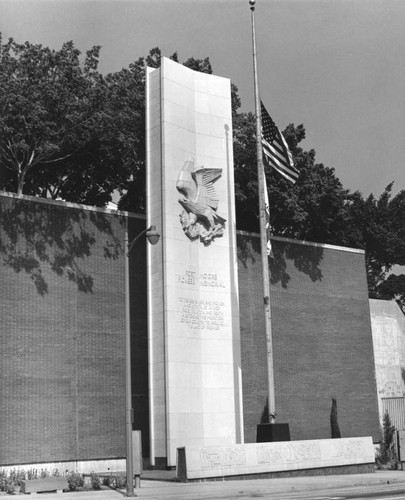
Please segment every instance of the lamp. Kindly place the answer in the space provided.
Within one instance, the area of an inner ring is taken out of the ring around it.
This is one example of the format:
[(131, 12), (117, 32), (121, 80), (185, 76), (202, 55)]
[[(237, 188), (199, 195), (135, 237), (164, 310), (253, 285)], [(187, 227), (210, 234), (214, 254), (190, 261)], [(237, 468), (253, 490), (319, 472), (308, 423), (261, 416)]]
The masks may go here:
[(131, 350), (130, 327), (130, 297), (129, 274), (129, 258), (132, 250), (136, 242), (141, 236), (145, 234), (150, 244), (154, 245), (160, 240), (160, 235), (157, 231), (153, 225), (138, 234), (129, 245), (128, 234), (128, 228), (126, 229), (124, 241), (125, 255), (125, 347), (126, 351), (125, 356), (126, 378), (126, 469), (126, 473), (127, 487), (125, 496), (130, 497), (138, 496), (134, 493), (133, 478), (133, 456), (132, 433), (133, 416), (132, 399), (131, 374)]
[(160, 234), (157, 232), (156, 227), (157, 226), (151, 225), (147, 231), (146, 234), (146, 236), (150, 244), (154, 245), (158, 242), (160, 238)]

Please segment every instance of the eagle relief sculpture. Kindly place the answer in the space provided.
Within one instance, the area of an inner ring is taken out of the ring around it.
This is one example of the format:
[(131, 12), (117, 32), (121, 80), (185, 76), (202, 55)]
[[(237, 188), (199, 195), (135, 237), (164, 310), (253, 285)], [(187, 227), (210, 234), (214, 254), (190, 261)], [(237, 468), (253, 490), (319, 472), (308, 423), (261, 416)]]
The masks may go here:
[(186, 235), (193, 240), (199, 238), (206, 246), (215, 238), (223, 235), (226, 219), (217, 213), (219, 202), (214, 186), (214, 182), (221, 176), (222, 168), (207, 168), (203, 166), (195, 168), (195, 163), (193, 158), (188, 158), (178, 176), (176, 187), (182, 197), (178, 200), (183, 209), (180, 215), (180, 221)]

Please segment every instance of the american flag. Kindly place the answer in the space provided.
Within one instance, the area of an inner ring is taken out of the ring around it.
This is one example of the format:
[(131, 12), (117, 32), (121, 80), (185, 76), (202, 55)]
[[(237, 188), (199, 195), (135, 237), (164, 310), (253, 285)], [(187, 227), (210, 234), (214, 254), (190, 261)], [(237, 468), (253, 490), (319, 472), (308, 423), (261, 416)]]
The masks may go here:
[(294, 184), (298, 177), (299, 173), (298, 169), (294, 166), (292, 155), (282, 134), (275, 124), (262, 103), (261, 104), (262, 132), (262, 145), (264, 160), (285, 178)]

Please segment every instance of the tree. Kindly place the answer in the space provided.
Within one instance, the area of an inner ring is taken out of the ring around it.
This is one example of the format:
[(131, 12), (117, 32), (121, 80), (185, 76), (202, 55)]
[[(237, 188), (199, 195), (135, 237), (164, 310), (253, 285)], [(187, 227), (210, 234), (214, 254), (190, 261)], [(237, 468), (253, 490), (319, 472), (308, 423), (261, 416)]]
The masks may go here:
[[(87, 51), (83, 65), (80, 61), (80, 51), (74, 47), (73, 42), (66, 42), (59, 51), (28, 43), (20, 44), (11, 39), (3, 45), (0, 38), (0, 168), (6, 188), (15, 189), (19, 195), (25, 192), (29, 194), (40, 195), (49, 188), (54, 197), (70, 172), (71, 160), (96, 138), (102, 129), (104, 115), (103, 106), (106, 88), (102, 77), (97, 70), (100, 47), (96, 46)], [(4, 174), (5, 169), (9, 170), (10, 174)]]
[[(160, 48), (154, 47), (146, 57), (141, 57), (122, 70), (103, 77), (97, 70), (100, 47), (94, 47), (87, 52), (82, 63), (80, 59), (80, 51), (70, 42), (65, 43), (59, 51), (28, 43), (20, 44), (11, 39), (5, 44), (0, 43), (0, 188), (32, 195), (55, 198), (59, 197), (68, 201), (104, 206), (110, 200), (113, 192), (117, 190), (121, 194), (120, 208), (140, 212), (145, 212), (145, 66), (160, 67), (161, 53)], [(210, 58), (200, 59), (190, 58), (183, 64), (197, 71), (212, 73)], [(234, 85), (232, 105), (235, 111), (241, 105)], [(171, 58), (178, 63), (178, 53), (173, 53)]]
[[(116, 144), (115, 155), (115, 162), (128, 173), (126, 181), (117, 186), (121, 196), (118, 208), (144, 214), (146, 207), (146, 200), (145, 185), (146, 181), (145, 130), (145, 65), (152, 68), (160, 68), (161, 56), (160, 48), (154, 47), (145, 58), (142, 57), (130, 65), (128, 69), (123, 69), (119, 72), (107, 75), (106, 79), (109, 87), (110, 96), (109, 104), (116, 113), (116, 118), (114, 122), (115, 136), (111, 136), (112, 142)], [(169, 57), (178, 63), (178, 54), (176, 52)]]
[[(306, 138), (303, 125), (295, 126), (291, 123), (283, 133), (293, 154), (295, 163), (300, 172), (297, 182), (294, 186), (273, 170), (266, 169), (266, 173), (269, 196), (271, 224), (273, 234), (293, 238), (326, 243), (339, 243), (343, 230), (345, 204), (350, 196), (348, 191), (343, 188), (333, 169), (315, 163), (315, 150), (305, 151), (297, 145)], [(255, 119), (252, 113), (240, 113), (234, 120), (234, 152), (236, 209), (238, 229), (250, 231), (259, 231), (256, 156)]]
[[(120, 195), (119, 208), (141, 213), (145, 211), (145, 67), (160, 67), (161, 51), (156, 47), (123, 70), (103, 76), (97, 71), (100, 46), (88, 50), (82, 62), (73, 42), (66, 42), (59, 51), (28, 43), (18, 44), (11, 39), (3, 45), (0, 38), (0, 188), (40, 196), (60, 197), (68, 201), (104, 206), (116, 190)], [(405, 265), (405, 228), (405, 190), (392, 198), (392, 183), (377, 200), (372, 194), (365, 200), (359, 191), (352, 193), (343, 187), (333, 169), (315, 161), (315, 150), (303, 150), (300, 145), (305, 138), (305, 126), (291, 124), (283, 131), (301, 175), (294, 186), (270, 169), (267, 173), (273, 234), (298, 239), (356, 247), (365, 249), (370, 295), (379, 298), (396, 298), (401, 306), (405, 307), (404, 275), (391, 275), (394, 264)], [(232, 84), (232, 105), (236, 210), (238, 230), (259, 231), (258, 212), (255, 118), (253, 114), (238, 112), (241, 104), (236, 85)], [(209, 58), (197, 59), (191, 57), (182, 64), (194, 70), (212, 74), (212, 67)], [(178, 55), (176, 51), (170, 58), (178, 63)]]
[(376, 298), (385, 299), (389, 300), (395, 299), (405, 315), (405, 275), (403, 274), (398, 275), (394, 274), (389, 274), (385, 280), (380, 283), (377, 289)]
[(331, 432), (331, 436), (333, 439), (337, 438), (341, 438), (341, 433), (338, 421), (338, 417), (337, 402), (336, 398), (332, 397), (332, 402), (330, 418)]
[[(300, 173), (296, 184), (292, 185), (272, 169), (266, 172), (269, 197), (272, 234), (298, 239), (365, 249), (369, 291), (370, 297), (396, 300), (405, 313), (405, 275), (390, 274), (394, 265), (405, 265), (405, 190), (392, 197), (392, 183), (387, 187), (378, 200), (372, 194), (365, 200), (359, 191), (351, 192), (343, 187), (336, 175), (334, 169), (315, 162), (315, 150), (304, 151), (299, 145), (305, 138), (305, 129), (303, 125), (295, 126), (290, 123), (283, 133), (294, 157), (294, 161)], [(256, 156), (255, 117), (250, 113), (238, 113), (234, 118), (234, 155), (236, 211), (238, 228), (247, 231), (259, 231)]]
[[(119, 164), (124, 161), (125, 168), (129, 169), (129, 181), (120, 185), (119, 189), (122, 195), (118, 205), (120, 209), (144, 213), (145, 209), (145, 145), (145, 96), (144, 89), (145, 85), (144, 70), (145, 65), (154, 68), (160, 67), (161, 57), (161, 50), (156, 47), (151, 50), (146, 58), (140, 58), (127, 69), (107, 76), (106, 79), (111, 96), (111, 90), (115, 85), (118, 99), (109, 98), (109, 103), (115, 111), (119, 110), (122, 114), (123, 120), (117, 127), (121, 131), (120, 136), (122, 140), (118, 149), (119, 153), (115, 161)], [(182, 64), (195, 71), (211, 74), (212, 69), (209, 57), (202, 59), (189, 58)], [(235, 115), (240, 105), (237, 86), (232, 85), (232, 109)], [(178, 53), (176, 52), (169, 57), (176, 62), (179, 62)], [(117, 119), (113, 122), (117, 124)]]
[(398, 464), (398, 459), (396, 454), (395, 445), (395, 434), (396, 428), (392, 424), (390, 416), (388, 412), (386, 411), (383, 416), (383, 425), (381, 431), (381, 436), (380, 447), (379, 451), (377, 455), (377, 465), (389, 465), (391, 469), (396, 469)]
[(405, 266), (405, 190), (400, 191), (396, 196), (392, 197), (393, 182), (385, 188), (385, 190), (377, 200), (371, 193), (365, 200), (358, 192), (353, 195), (351, 204), (347, 207), (346, 220), (348, 230), (343, 240), (343, 244), (365, 249), (369, 292), (371, 297), (383, 299), (395, 299), (405, 313), (405, 275), (396, 275), (391, 273), (394, 265)]

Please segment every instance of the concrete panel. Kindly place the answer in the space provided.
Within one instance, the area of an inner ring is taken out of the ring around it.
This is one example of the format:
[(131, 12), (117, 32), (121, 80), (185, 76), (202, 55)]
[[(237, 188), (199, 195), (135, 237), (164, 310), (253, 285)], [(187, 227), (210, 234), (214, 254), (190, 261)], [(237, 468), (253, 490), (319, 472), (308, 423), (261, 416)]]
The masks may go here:
[(255, 443), (224, 447), (206, 447), (196, 448), (188, 447), (178, 450), (177, 476), (181, 479), (198, 479), (288, 471), (295, 471), (309, 469), (374, 463), (375, 457), (373, 442), (371, 437), (363, 437), (359, 438), (352, 438), (317, 440), (265, 443)]
[(390, 301), (382, 300), (370, 299), (370, 311), (374, 351), (377, 387), (380, 417), (382, 420), (383, 412), (382, 398), (405, 397), (405, 317), (397, 304), (394, 300)]

